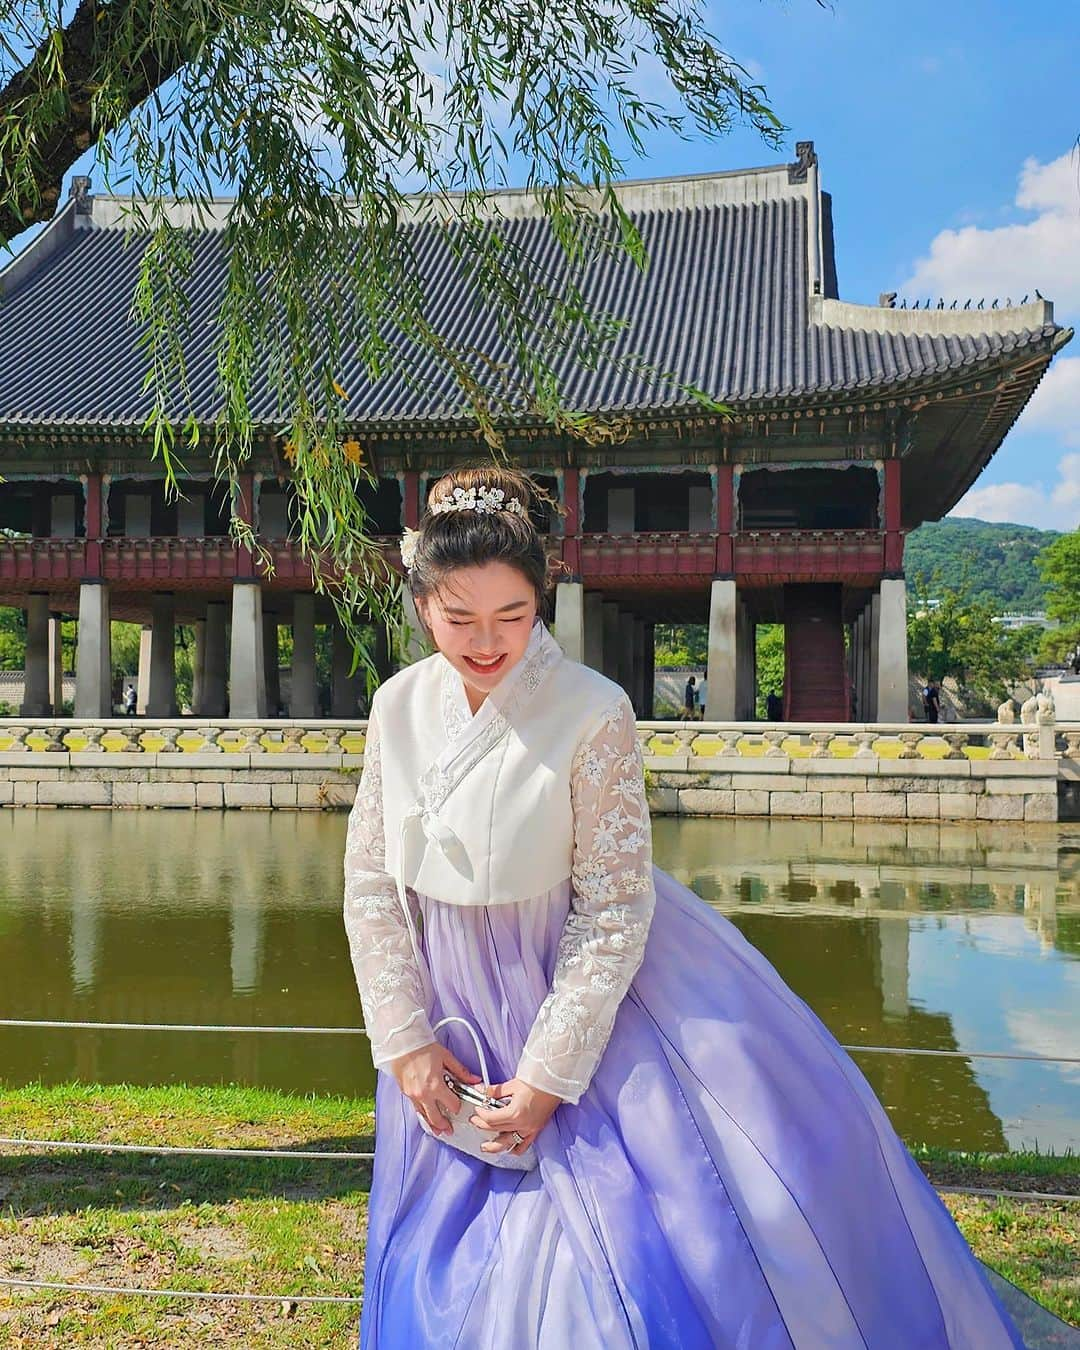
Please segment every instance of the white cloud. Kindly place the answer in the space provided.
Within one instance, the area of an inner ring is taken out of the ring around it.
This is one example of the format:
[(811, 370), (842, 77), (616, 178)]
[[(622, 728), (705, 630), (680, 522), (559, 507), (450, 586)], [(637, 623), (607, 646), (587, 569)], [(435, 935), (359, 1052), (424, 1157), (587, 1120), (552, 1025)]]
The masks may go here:
[(1080, 357), (1058, 357), (1044, 377), (1030, 403), (1022, 415), (1018, 428), (1024, 432), (1035, 431), (1056, 435), (1065, 445), (1080, 448)]
[(1034, 219), (993, 228), (966, 227), (941, 231), (931, 242), (928, 255), (918, 260), (901, 290), (911, 295), (954, 298), (1011, 297), (1014, 302), (1038, 289), (1056, 303), (1059, 312), (1080, 310), (1080, 155), (1071, 151), (1046, 165), (1030, 157), (1021, 171), (1014, 205), (1021, 210), (1034, 213)]
[(970, 489), (949, 514), (954, 516), (975, 517), (983, 520), (1031, 525), (1039, 528), (1069, 531), (1080, 527), (1080, 453), (1067, 453), (1058, 461), (1058, 481), (1047, 488), (1041, 481), (1033, 483), (1006, 482)]
[[(1054, 302), (1057, 322), (1067, 324), (1080, 312), (1080, 154), (1071, 151), (1048, 163), (1028, 158), (1019, 175), (1013, 208), (1031, 218), (991, 228), (972, 224), (938, 233), (901, 288), (908, 295), (954, 298), (1011, 298), (1014, 303), (1039, 291)], [(1080, 444), (1080, 357), (1057, 357), (1004, 446), (1006, 455), (1019, 438), (1032, 434), (1061, 448), (1056, 481), (1013, 481), (973, 487), (949, 514), (1065, 530), (1080, 527)]]

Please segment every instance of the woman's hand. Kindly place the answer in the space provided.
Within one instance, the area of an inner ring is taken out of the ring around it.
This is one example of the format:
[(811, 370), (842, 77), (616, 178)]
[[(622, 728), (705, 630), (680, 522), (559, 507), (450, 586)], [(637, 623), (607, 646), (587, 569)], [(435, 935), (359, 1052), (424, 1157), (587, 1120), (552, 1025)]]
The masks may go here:
[[(492, 1139), (481, 1145), (482, 1151), (494, 1153), (508, 1151), (520, 1156), (532, 1143), (564, 1099), (535, 1088), (523, 1081), (513, 1078), (505, 1083), (490, 1086), (489, 1095), (495, 1098), (509, 1097), (511, 1101), (504, 1107), (488, 1109), (477, 1108), (470, 1119), (473, 1125), (492, 1131)], [(521, 1144), (514, 1139), (514, 1132), (521, 1136)]]
[(445, 1083), (443, 1074), (448, 1073), (462, 1083), (479, 1084), (481, 1079), (462, 1065), (450, 1051), (436, 1041), (390, 1061), (388, 1066), (404, 1094), (436, 1134), (453, 1133), (452, 1119), (461, 1109), (462, 1101)]

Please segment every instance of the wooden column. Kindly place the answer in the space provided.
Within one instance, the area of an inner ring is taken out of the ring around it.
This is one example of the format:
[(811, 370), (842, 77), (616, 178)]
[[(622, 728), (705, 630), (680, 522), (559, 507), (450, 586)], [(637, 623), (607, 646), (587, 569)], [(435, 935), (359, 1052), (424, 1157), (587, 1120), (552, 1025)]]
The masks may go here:
[(580, 580), (580, 513), (579, 506), (580, 472), (577, 467), (567, 467), (562, 474), (563, 502), (565, 510), (563, 525), (564, 540), (563, 549), (563, 560), (570, 570), (569, 580)]
[[(254, 527), (254, 475), (250, 472), (237, 474), (236, 513), (241, 520)], [(237, 576), (247, 578), (254, 577), (254, 557), (249, 549), (240, 547), (237, 566)]]
[(716, 476), (716, 499), (715, 504), (717, 527), (717, 541), (715, 571), (717, 576), (731, 576), (734, 571), (732, 532), (734, 528), (734, 475), (733, 464), (719, 464)]
[(413, 529), (418, 528), (420, 516), (419, 489), (419, 472), (415, 470), (404, 470), (404, 476), (403, 509), (404, 525)]
[(889, 458), (884, 465), (884, 483), (883, 522), (885, 534), (884, 566), (887, 574), (901, 572), (903, 568), (903, 556), (904, 538), (901, 528), (901, 460)]
[(103, 479), (101, 473), (90, 473), (85, 476), (85, 561), (87, 578), (94, 579), (100, 578), (102, 573), (101, 541), (104, 531)]

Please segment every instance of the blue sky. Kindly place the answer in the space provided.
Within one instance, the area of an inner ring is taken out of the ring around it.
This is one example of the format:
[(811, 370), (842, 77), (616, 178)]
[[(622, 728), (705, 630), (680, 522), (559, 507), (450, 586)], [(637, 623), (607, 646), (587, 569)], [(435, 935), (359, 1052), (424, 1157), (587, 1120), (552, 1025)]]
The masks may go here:
[[(626, 160), (627, 177), (641, 177), (747, 167), (790, 157), (795, 139), (815, 140), (825, 186), (833, 195), (840, 291), (843, 298), (873, 304), (884, 289), (916, 296), (1020, 296), (1037, 288), (1056, 303), (1056, 318), (1069, 326), (1080, 322), (1080, 159), (1072, 152), (1080, 129), (1080, 5), (1008, 0), (910, 0), (901, 6), (876, 0), (838, 0), (828, 9), (808, 0), (713, 0), (709, 25), (726, 46), (766, 87), (770, 100), (791, 131), (779, 156), (747, 129), (717, 141), (654, 137), (647, 160)], [(1080, 339), (1058, 359), (1031, 406), (956, 513), (1068, 530), (1080, 524), (1080, 345)]]
[[(791, 129), (788, 140), (813, 139), (818, 150), (824, 187), (833, 194), (840, 294), (847, 299), (875, 305), (880, 291), (896, 290), (914, 297), (1022, 296), (1037, 289), (1056, 302), (1055, 318), (1067, 326), (1080, 326), (1080, 160), (1073, 149), (1080, 131), (1080, 5), (1008, 0), (910, 0), (901, 6), (874, 0), (839, 0), (827, 10), (808, 0), (752, 0), (711, 6), (712, 30), (765, 85), (773, 106)], [(1080, 525), (1080, 337), (1060, 357), (1022, 419), (955, 513), (1066, 530)], [(754, 133), (742, 131), (720, 142), (685, 145), (673, 139), (656, 144), (652, 160), (670, 173), (733, 168), (772, 161)], [(633, 175), (651, 171), (640, 163)]]

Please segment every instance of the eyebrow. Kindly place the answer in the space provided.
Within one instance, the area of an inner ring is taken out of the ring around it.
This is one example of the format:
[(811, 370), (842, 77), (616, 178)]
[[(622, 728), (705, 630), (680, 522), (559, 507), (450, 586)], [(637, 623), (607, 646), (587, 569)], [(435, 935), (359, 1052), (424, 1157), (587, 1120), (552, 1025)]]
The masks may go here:
[[(511, 602), (495, 611), (497, 613), (502, 613), (513, 609), (517, 609), (528, 604), (527, 600), (522, 599), (514, 602)], [(458, 616), (465, 616), (470, 615), (472, 611), (460, 608), (444, 607), (445, 613)]]

